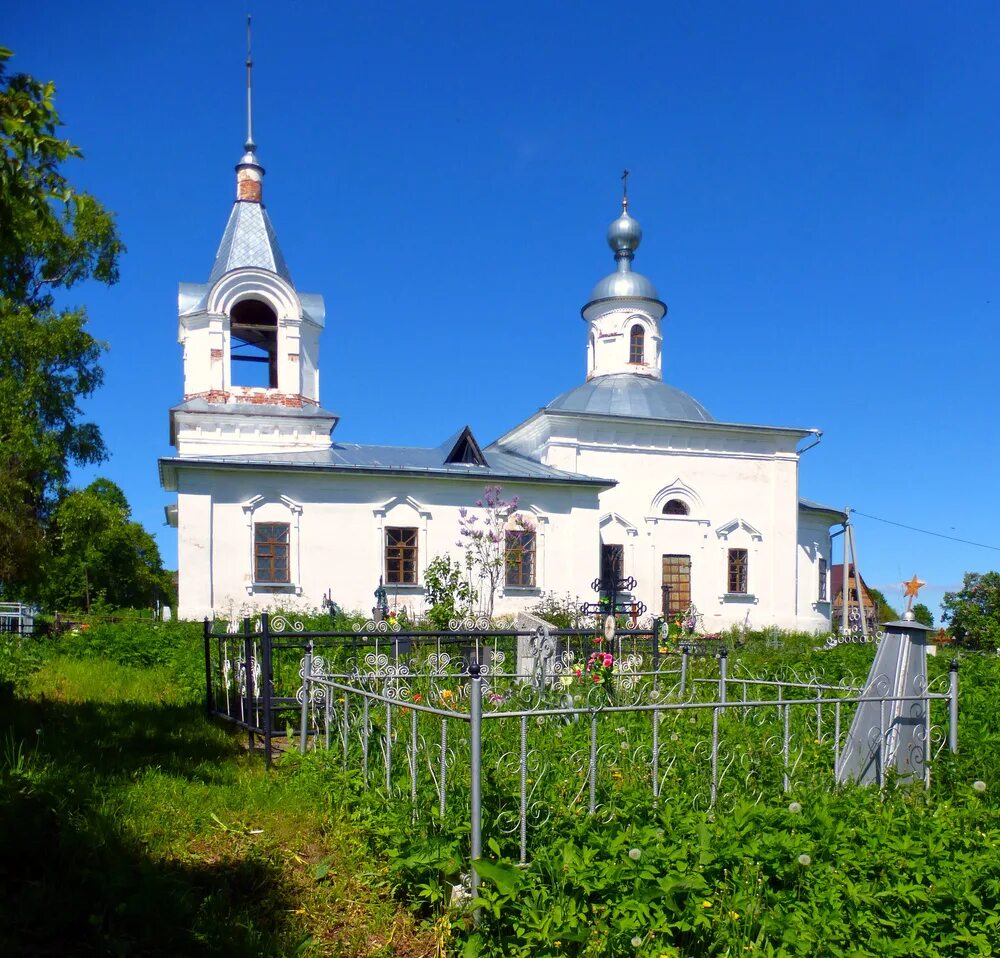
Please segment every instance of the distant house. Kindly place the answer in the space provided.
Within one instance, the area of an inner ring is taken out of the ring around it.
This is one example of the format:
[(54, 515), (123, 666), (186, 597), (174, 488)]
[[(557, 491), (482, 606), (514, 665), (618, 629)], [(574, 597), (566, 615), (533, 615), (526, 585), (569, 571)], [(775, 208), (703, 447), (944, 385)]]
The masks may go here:
[[(861, 629), (861, 622), (858, 604), (858, 590), (860, 586), (861, 605), (868, 630), (873, 631), (879, 626), (879, 613), (877, 605), (870, 595), (863, 578), (851, 563), (848, 567), (848, 626), (852, 629)], [(832, 596), (831, 611), (832, 623), (835, 630), (842, 623), (844, 600), (844, 564), (832, 565), (830, 576)]]

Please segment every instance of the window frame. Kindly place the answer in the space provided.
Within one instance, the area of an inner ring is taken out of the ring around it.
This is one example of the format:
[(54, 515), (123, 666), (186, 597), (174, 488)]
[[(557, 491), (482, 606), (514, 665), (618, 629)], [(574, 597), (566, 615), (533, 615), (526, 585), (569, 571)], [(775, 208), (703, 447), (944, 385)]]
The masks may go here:
[[(507, 530), (505, 534), (505, 588), (535, 588), (537, 584), (537, 538), (535, 529), (528, 530)], [(519, 540), (519, 544), (512, 549), (511, 543), (515, 540)]]
[(818, 602), (829, 602), (828, 570), (828, 564), (826, 558), (820, 557), (818, 560)]
[(636, 323), (630, 328), (629, 339), (629, 365), (645, 365), (645, 329), (641, 323)]
[[(684, 613), (692, 606), (692, 558), (690, 554), (662, 554), (661, 561), (661, 597), (663, 589), (669, 586), (667, 607), (664, 611), (667, 618), (671, 619)], [(675, 588), (678, 584), (683, 585), (685, 589)], [(668, 578), (674, 581), (664, 581)], [(686, 574), (686, 582), (683, 581)]]
[[(291, 522), (255, 521), (253, 525), (253, 580), (256, 584), (267, 585), (291, 585), (291, 573), (292, 545)], [(280, 547), (284, 548), (284, 578), (278, 577), (275, 573), (275, 565)], [(261, 538), (262, 531), (266, 529), (279, 530), (277, 537)], [(262, 577), (260, 564), (262, 560), (268, 561), (268, 574)], [(262, 552), (262, 547), (272, 547), (270, 554)], [(284, 541), (280, 537), (283, 532)]]
[[(403, 586), (414, 586), (419, 584), (419, 529), (415, 526), (386, 526), (384, 532), (384, 545), (383, 554), (384, 580), (386, 585)], [(407, 541), (390, 541), (391, 535), (408, 532)], [(408, 562), (412, 562), (412, 570), (408, 572), (406, 566)], [(413, 578), (407, 578), (408, 573)]]
[(749, 595), (749, 550), (744, 548), (729, 548), (727, 552), (727, 563), (726, 594), (731, 595)]

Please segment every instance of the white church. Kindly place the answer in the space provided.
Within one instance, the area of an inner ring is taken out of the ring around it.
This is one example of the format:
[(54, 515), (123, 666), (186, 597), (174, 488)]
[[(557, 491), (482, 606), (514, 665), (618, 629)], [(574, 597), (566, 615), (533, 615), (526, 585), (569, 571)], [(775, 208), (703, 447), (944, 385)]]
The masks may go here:
[(375, 587), (383, 580), (390, 605), (419, 616), (425, 607), (425, 571), (430, 560), (445, 553), (461, 561), (459, 513), (482, 497), (486, 486), (501, 486), (505, 498), (518, 497), (519, 514), (511, 517), (509, 559), (495, 603), (495, 615), (530, 609), (548, 592), (595, 600), (589, 584), (600, 576), (635, 577), (633, 596), (655, 614), (678, 616), (694, 605), (706, 632), (742, 625), (818, 631), (830, 628), (831, 526), (844, 522), (843, 512), (799, 498), (798, 458), (819, 439), (816, 430), (717, 421), (697, 400), (663, 381), (663, 322), (668, 309), (651, 281), (632, 268), (642, 233), (625, 200), (607, 235), (616, 268), (594, 286), (583, 307), (586, 377), (485, 447), (463, 426), (433, 448), (341, 442), (344, 426), (320, 404), (320, 345), (325, 323), (324, 297), (296, 289), (262, 200), (263, 170), (251, 134), (237, 169), (236, 199), (206, 283), (180, 284), (178, 337), (183, 350), (183, 401), (170, 410), (170, 437), (177, 454), (159, 460), (160, 483), (177, 498), (165, 511), (178, 536), (179, 616), (190, 619), (256, 609), (319, 608), (327, 591), (343, 609), (370, 610)]

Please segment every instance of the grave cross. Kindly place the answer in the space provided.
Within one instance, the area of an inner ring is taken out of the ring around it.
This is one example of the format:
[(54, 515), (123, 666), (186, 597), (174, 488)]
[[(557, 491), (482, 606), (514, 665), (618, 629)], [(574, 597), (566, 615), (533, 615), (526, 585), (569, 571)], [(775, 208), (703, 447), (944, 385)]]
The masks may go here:
[(635, 619), (644, 614), (648, 608), (644, 603), (631, 597), (619, 598), (621, 593), (631, 593), (638, 583), (633, 576), (609, 578), (607, 582), (598, 577), (592, 582), (591, 588), (600, 595), (598, 602), (583, 602), (580, 606), (580, 612), (585, 615), (628, 615)]

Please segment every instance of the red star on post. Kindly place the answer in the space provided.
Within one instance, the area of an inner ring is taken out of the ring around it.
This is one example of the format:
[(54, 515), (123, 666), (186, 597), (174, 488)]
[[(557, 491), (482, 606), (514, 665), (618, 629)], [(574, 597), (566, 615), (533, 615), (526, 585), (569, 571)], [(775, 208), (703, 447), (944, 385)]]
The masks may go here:
[(919, 591), (926, 583), (922, 581), (914, 574), (913, 578), (909, 581), (903, 583), (904, 589), (904, 596), (908, 598), (907, 611), (910, 611), (914, 600), (917, 596)]

